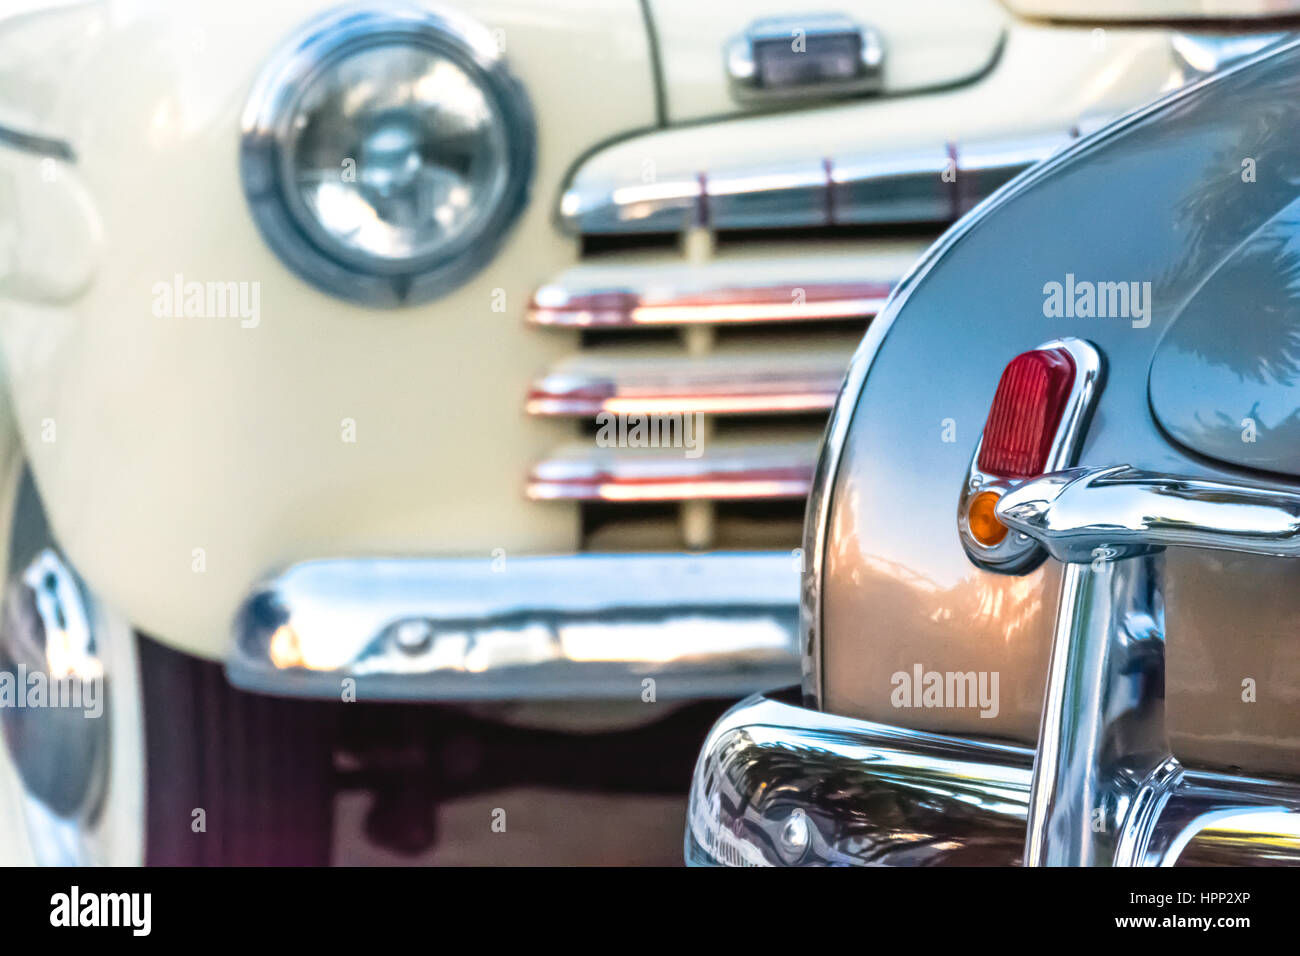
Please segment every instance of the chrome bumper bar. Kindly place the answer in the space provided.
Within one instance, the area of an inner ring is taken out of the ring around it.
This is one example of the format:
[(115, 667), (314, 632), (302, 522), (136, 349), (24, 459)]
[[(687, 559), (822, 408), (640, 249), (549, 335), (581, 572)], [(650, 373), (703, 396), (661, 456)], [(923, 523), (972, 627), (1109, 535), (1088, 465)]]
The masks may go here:
[(628, 554), (448, 559), (338, 559), (300, 563), (256, 588), (239, 613), (226, 674), (235, 686), (271, 694), (338, 699), (354, 690), (357, 699), (413, 700), (684, 699), (741, 695), (798, 679), (798, 559), (788, 551), (703, 554)]
[[(727, 712), (711, 730), (695, 769), (689, 802), (685, 847), (687, 862), (696, 865), (1018, 865), (1023, 863), (1035, 753), (1024, 747), (915, 731), (813, 711), (794, 704), (798, 692), (753, 696)], [(1116, 840), (1115, 865), (1166, 866), (1195, 863), (1238, 865), (1300, 864), (1300, 784), (1187, 770), (1173, 762), (1159, 791), (1125, 816)]]

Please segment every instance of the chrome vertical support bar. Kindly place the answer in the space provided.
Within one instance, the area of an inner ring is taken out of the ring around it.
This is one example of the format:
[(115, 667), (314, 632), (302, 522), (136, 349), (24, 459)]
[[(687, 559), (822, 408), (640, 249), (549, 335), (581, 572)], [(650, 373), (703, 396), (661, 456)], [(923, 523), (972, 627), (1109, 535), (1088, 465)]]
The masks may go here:
[[(1066, 567), (1050, 664), (1028, 815), (1026, 857), (1027, 865), (1169, 865), (1196, 834), (1235, 815), (1251, 817), (1252, 825), (1278, 835), (1290, 854), (1300, 809), (1293, 791), (1266, 785), (1248, 794), (1235, 785), (1229, 795), (1184, 786), (1194, 772), (1183, 769), (1170, 753), (1164, 726), (1164, 633), (1160, 578), (1165, 547), (1186, 546), (1300, 558), (1300, 493), (1268, 485), (1148, 472), (1123, 465), (1069, 469), (1021, 482), (1007, 482), (995, 512), (1008, 527), (1035, 540)], [(1254, 840), (1234, 831), (1214, 837), (1221, 844)]]
[(1032, 866), (1067, 865), (1113, 865), (1129, 816), (1142, 813), (1151, 796), (1152, 782), (1171, 766), (1164, 724), (1164, 628), (1160, 581), (1163, 562), (1162, 551), (1114, 560), (1101, 548), (1091, 563), (1067, 563), (1051, 656), (1028, 812), (1025, 864)]

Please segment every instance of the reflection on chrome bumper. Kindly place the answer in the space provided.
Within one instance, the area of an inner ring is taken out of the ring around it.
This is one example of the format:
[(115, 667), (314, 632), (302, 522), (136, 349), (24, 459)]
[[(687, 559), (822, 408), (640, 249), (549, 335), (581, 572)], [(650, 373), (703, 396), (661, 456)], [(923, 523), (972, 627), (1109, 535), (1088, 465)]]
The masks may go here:
[[(696, 767), (689, 802), (685, 847), (687, 862), (697, 865), (1016, 865), (1022, 863), (1034, 753), (1027, 748), (915, 731), (808, 710), (791, 702), (799, 698), (793, 690), (776, 695), (751, 697), (725, 714), (711, 730)], [(1160, 804), (1126, 821), (1115, 863), (1154, 866), (1194, 863), (1245, 865), (1300, 862), (1300, 785), (1176, 769), (1177, 778)]]
[(300, 563), (256, 589), (241, 609), (227, 671), (232, 684), (274, 694), (338, 698), (351, 677), (359, 699), (448, 700), (642, 698), (651, 679), (656, 700), (738, 695), (798, 679), (797, 633), (798, 561), (788, 552), (695, 554), (646, 554), (464, 559), (338, 559)]

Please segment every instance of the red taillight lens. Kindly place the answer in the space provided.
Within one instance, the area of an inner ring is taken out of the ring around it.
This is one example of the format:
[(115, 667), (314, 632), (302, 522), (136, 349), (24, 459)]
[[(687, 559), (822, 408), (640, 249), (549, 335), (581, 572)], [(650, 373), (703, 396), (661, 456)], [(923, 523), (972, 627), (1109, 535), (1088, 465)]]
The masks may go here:
[(979, 469), (985, 473), (1007, 478), (1026, 478), (1042, 474), (1075, 377), (1075, 362), (1064, 349), (1045, 349), (1023, 353), (1009, 363), (1000, 380), (985, 427), (978, 462)]

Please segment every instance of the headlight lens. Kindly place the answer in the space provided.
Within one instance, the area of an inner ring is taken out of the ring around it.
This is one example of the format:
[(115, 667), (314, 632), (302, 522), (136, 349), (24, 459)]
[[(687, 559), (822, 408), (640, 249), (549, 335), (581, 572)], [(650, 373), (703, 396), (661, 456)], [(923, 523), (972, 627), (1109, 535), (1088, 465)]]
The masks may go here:
[(499, 112), (466, 71), (447, 58), (430, 50), (388, 46), (359, 52), (327, 67), (301, 97), (293, 117), (286, 178), (294, 185), (291, 200), (307, 229), (320, 229), (331, 241), (365, 259), (399, 265), (441, 251), (467, 237), (500, 200), (506, 186), (507, 132)]
[(385, 8), (371, 13), (331, 14), (327, 22), (314, 24), (267, 68), (247, 108), (241, 164), (246, 193), (263, 236), (295, 271), (329, 292), (372, 303), (407, 304), (447, 291), (485, 263), (525, 202), (533, 162), (534, 132), (527, 98), (506, 71), (488, 31), (458, 16), (414, 8)]

